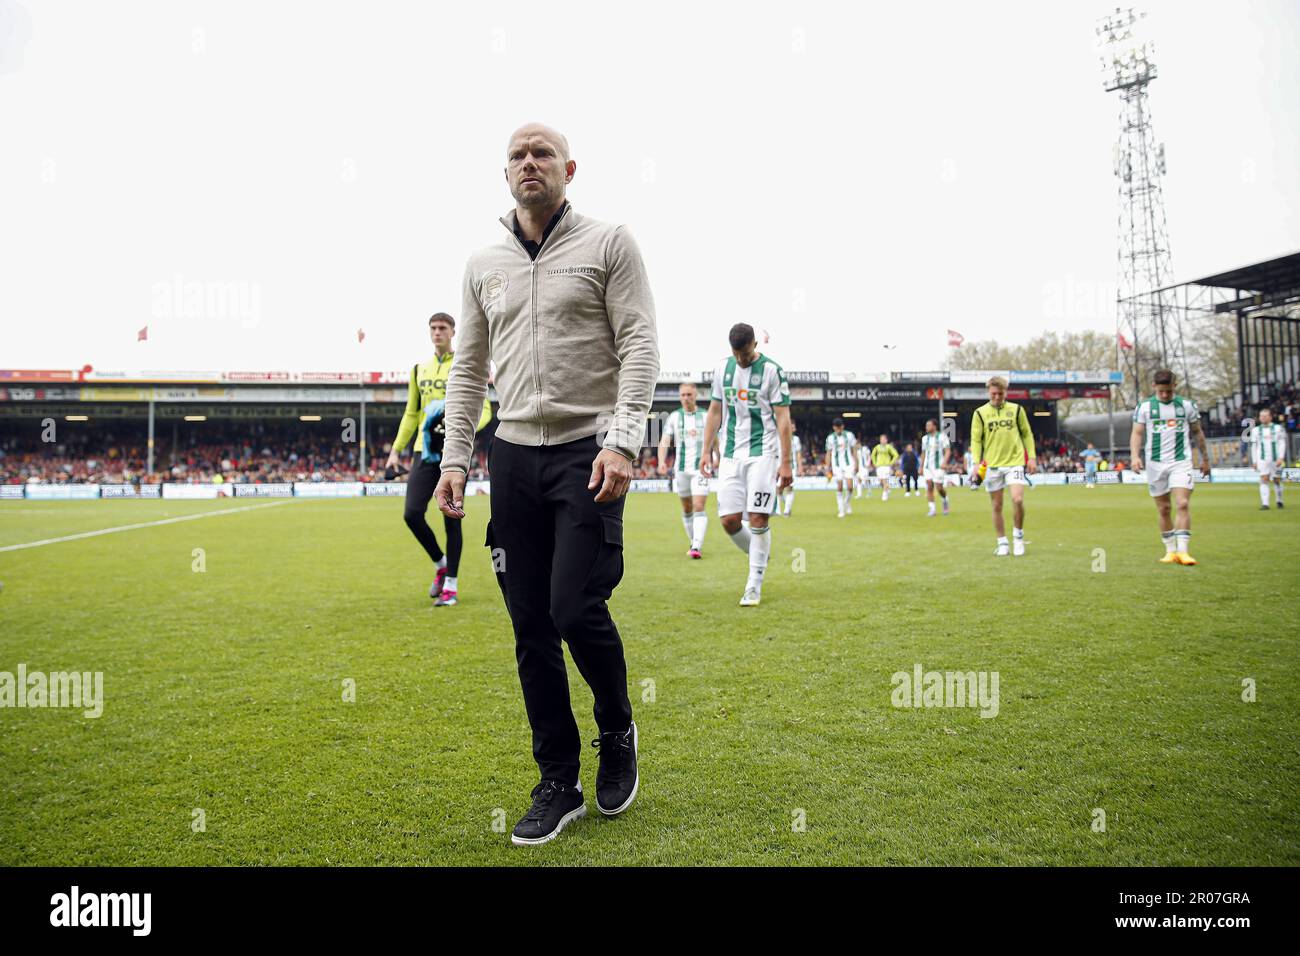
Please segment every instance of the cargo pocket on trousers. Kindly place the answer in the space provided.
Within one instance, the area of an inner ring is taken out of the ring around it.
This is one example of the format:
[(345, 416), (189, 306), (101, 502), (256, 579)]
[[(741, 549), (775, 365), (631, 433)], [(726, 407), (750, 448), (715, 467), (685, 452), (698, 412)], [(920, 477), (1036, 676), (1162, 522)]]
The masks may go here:
[(600, 519), (600, 539), (597, 557), (586, 583), (588, 589), (603, 593), (607, 596), (620, 582), (624, 571), (623, 552), (623, 523), (620, 515), (601, 514)]

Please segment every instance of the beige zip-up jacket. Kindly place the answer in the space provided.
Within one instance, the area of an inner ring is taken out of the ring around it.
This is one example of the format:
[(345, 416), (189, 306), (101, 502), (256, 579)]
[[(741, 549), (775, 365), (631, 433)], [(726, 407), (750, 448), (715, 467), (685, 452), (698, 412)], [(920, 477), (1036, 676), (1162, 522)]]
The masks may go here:
[(659, 369), (659, 359), (653, 299), (639, 249), (626, 228), (581, 216), (569, 205), (532, 260), (516, 236), (514, 211), (500, 219), (508, 234), (498, 243), (472, 254), (465, 269), (460, 337), (447, 387), (443, 471), (467, 472), (472, 452), (475, 427), (483, 403), (491, 361), (496, 365), (494, 383), (499, 401), (497, 439), (526, 446), (553, 445), (599, 435), (602, 445), (635, 460), (640, 450)]

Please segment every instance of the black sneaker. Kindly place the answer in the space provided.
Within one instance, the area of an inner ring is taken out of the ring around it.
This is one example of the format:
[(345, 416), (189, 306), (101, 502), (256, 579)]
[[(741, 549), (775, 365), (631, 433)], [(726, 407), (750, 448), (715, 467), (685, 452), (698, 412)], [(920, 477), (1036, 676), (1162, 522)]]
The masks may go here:
[(599, 767), (596, 778), (596, 802), (599, 812), (608, 817), (620, 814), (630, 806), (636, 795), (639, 784), (639, 774), (637, 754), (638, 744), (637, 728), (634, 721), (626, 732), (606, 732), (592, 742), (592, 746), (599, 749)]
[(1279, 499), (1276, 503), (1276, 507), (1279, 509), (1283, 509), (1284, 506), (1282, 501)]
[(1264, 504), (1260, 504), (1259, 510), (1269, 510), (1269, 505)]
[(569, 787), (551, 780), (542, 780), (532, 791), (533, 802), (530, 809), (514, 828), (511, 838), (512, 843), (518, 845), (538, 845), (552, 840), (571, 822), (586, 815), (585, 801), (580, 786)]

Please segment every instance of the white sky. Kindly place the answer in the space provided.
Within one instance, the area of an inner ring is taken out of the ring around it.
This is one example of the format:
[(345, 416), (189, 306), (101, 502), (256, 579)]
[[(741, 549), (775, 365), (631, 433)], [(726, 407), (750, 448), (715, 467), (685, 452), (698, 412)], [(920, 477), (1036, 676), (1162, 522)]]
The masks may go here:
[[(945, 357), (945, 329), (1014, 343), (1050, 328), (1113, 328), (1117, 201), (1111, 166), (1119, 102), (1103, 90), (1093, 26), (1114, 3), (632, 3), (506, 4), (183, 2), (125, 3), (0, 0), (0, 368), (381, 370), (405, 368), (429, 351), (424, 322), (432, 311), (459, 312), (460, 279), (468, 252), (499, 237), (511, 201), (501, 171), (507, 134), (527, 119), (545, 121), (568, 134), (579, 169), (568, 196), (582, 213), (629, 224), (642, 247), (656, 296), (664, 370), (703, 370), (726, 353), (726, 328), (742, 319), (772, 333), (765, 351), (791, 369), (930, 369)], [(1160, 75), (1150, 94), (1157, 136), (1167, 144), (1166, 201), (1176, 277), (1190, 278), (1300, 249), (1300, 4), (1294, 2), (1165, 2), (1146, 4)], [(237, 289), (247, 311), (214, 315), (166, 314), (174, 283)]]

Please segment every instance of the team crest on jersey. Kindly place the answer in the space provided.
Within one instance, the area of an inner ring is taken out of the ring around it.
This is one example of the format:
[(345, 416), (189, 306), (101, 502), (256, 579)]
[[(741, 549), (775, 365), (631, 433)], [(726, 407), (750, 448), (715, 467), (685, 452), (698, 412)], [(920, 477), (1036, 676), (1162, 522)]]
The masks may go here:
[(503, 270), (494, 270), (484, 275), (482, 282), (482, 300), (485, 307), (498, 299), (505, 291), (508, 285), (508, 276)]

